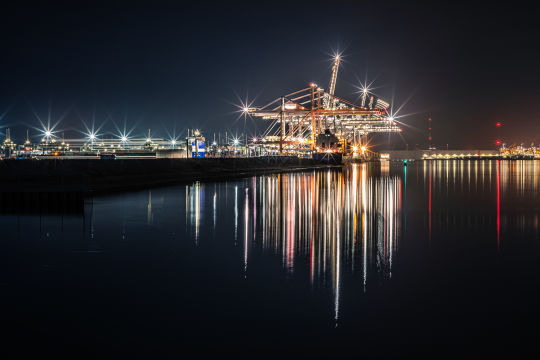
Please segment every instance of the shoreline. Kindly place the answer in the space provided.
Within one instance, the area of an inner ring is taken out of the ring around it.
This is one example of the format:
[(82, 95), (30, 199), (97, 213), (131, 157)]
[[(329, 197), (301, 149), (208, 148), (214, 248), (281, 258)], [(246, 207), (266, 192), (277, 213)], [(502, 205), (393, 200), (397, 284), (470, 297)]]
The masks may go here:
[(52, 159), (42, 160), (5, 160), (0, 163), (0, 193), (26, 193), (55, 192), (95, 194), (135, 190), (189, 183), (195, 181), (223, 181), (256, 175), (315, 170), (320, 169), (341, 168), (343, 165), (333, 165), (310, 159), (287, 157), (263, 157), (259, 158), (220, 158), (198, 159), (149, 159), (81, 160)]

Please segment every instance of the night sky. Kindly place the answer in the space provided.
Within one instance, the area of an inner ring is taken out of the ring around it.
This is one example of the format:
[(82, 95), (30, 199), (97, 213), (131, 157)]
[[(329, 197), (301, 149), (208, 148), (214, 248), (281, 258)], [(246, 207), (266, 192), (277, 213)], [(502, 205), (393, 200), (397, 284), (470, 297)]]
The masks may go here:
[[(78, 136), (75, 130), (84, 128), (81, 120), (103, 126), (101, 133), (116, 134), (115, 125), (134, 129), (132, 136), (143, 136), (150, 127), (155, 136), (185, 135), (185, 128), (201, 128), (208, 138), (216, 131), (246, 132), (252, 135), (266, 127), (262, 120), (239, 118), (234, 105), (247, 98), (256, 105), (262, 105), (286, 93), (303, 88), (312, 80), (327, 89), (331, 70), (331, 53), (341, 51), (345, 59), (338, 77), (336, 94), (356, 101), (355, 86), (366, 79), (373, 81), (374, 93), (398, 107), (409, 99), (399, 115), (414, 114), (400, 119), (405, 123), (403, 137), (376, 140), (394, 148), (426, 144), (427, 118), (432, 116), (434, 144), (452, 148), (491, 148), (498, 137), (507, 143), (540, 143), (540, 111), (537, 105), (540, 59), (538, 10), (507, 1), (505, 7), (475, 7), (471, 4), (444, 8), (381, 5), (377, 2), (335, 1), (299, 3), (266, 2), (228, 3), (216, 6), (203, 2), (161, 4), (155, 1), (144, 5), (136, 3), (93, 2), (87, 6), (59, 3), (37, 6), (3, 6), (0, 17), (0, 32), (2, 39), (0, 101), (0, 111), (5, 113), (0, 126), (9, 127), (16, 141), (25, 138), (26, 128), (40, 126), (33, 112), (46, 119), (50, 106), (52, 123), (62, 118), (57, 129), (65, 132), (66, 138)], [(504, 124), (499, 133), (494, 124), (499, 120)]]

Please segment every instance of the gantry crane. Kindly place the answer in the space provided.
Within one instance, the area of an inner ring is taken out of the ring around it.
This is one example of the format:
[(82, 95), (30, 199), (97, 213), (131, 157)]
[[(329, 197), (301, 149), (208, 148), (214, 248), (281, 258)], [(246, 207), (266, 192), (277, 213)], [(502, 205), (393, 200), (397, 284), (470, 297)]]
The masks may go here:
[(336, 134), (343, 144), (365, 142), (368, 133), (381, 133), (400, 132), (401, 128), (397, 126), (389, 112), (389, 104), (366, 91), (362, 94), (362, 104), (356, 104), (335, 95), (337, 76), (341, 59), (340, 56), (335, 56), (328, 92), (326, 92), (316, 84), (310, 83), (308, 87), (280, 97), (262, 107), (244, 108), (245, 114), (272, 121), (260, 139), (264, 144), (278, 144), (280, 154), (286, 151), (316, 150), (316, 137), (327, 129)]

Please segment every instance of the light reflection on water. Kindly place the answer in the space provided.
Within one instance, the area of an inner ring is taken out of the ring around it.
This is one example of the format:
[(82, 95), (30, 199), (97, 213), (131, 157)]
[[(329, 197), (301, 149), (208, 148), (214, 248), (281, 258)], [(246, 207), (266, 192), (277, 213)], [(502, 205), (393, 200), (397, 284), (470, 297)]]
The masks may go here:
[[(335, 317), (338, 318), (341, 277), (344, 266), (362, 275), (364, 290), (368, 280), (369, 269), (374, 265), (383, 278), (392, 277), (392, 262), (397, 253), (401, 229), (402, 179), (395, 175), (389, 176), (388, 169), (375, 176), (369, 164), (356, 164), (343, 171), (322, 171), (271, 175), (256, 177), (234, 186), (234, 244), (241, 244), (243, 252), (244, 277), (249, 275), (249, 255), (251, 246), (261, 247), (266, 253), (280, 255), (285, 270), (292, 275), (298, 258), (309, 258), (309, 280), (313, 287), (332, 287), (335, 299)], [(199, 236), (203, 209), (200, 204), (204, 202), (204, 184), (196, 183), (186, 189), (186, 202), (191, 226), (196, 242)], [(239, 223), (242, 228), (239, 242)], [(214, 200), (213, 214), (217, 212)], [(214, 191), (213, 200), (218, 195)]]
[[(199, 349), (208, 344), (208, 338), (199, 336), (215, 324), (215, 333), (208, 337), (222, 345), (233, 344), (241, 337), (249, 337), (251, 345), (268, 336), (268, 345), (277, 339), (287, 344), (291, 332), (302, 342), (329, 338), (331, 329), (353, 347), (363, 337), (378, 347), (387, 345), (388, 338), (397, 343), (421, 342), (435, 334), (443, 341), (463, 341), (480, 333), (523, 340), (525, 325), (513, 312), (515, 299), (519, 299), (519, 310), (538, 321), (540, 245), (539, 219), (540, 205), (539, 161), (499, 161), (435, 160), (408, 163), (360, 164), (339, 169), (256, 176), (216, 183), (198, 183), (83, 199), (49, 194), (37, 201), (5, 195), (1, 199), (0, 283), (8, 297), (6, 308), (13, 314), (10, 324), (40, 324), (46, 330), (55, 325), (54, 333), (65, 333), (72, 321), (92, 334), (105, 332), (111, 318), (122, 316), (117, 328), (103, 338), (114, 344), (118, 333), (144, 332), (143, 339), (160, 345), (163, 338)], [(41, 311), (44, 298), (59, 306), (55, 311)], [(283, 327), (293, 326), (293, 330), (285, 336)], [(190, 324), (183, 333), (177, 324)], [(80, 304), (87, 304), (87, 318)], [(34, 314), (44, 314), (37, 321)]]
[[(398, 253), (399, 243), (407, 228), (407, 212), (402, 209), (407, 200), (407, 181), (409, 177), (409, 199), (417, 206), (423, 207), (427, 220), (426, 229), (429, 245), (441, 231), (466, 226), (470, 229), (489, 227), (495, 233), (497, 248), (501, 245), (501, 228), (511, 221), (523, 229), (532, 221), (533, 228), (538, 230), (538, 214), (531, 218), (514, 211), (505, 213), (504, 198), (513, 203), (538, 197), (538, 161), (510, 161), (430, 160), (411, 164), (407, 167), (400, 164), (357, 164), (347, 167), (342, 171), (319, 171), (258, 176), (232, 185), (234, 201), (234, 244), (243, 248), (244, 275), (248, 277), (250, 247), (261, 248), (265, 253), (279, 255), (284, 269), (290, 274), (294, 273), (299, 259), (309, 259), (309, 280), (313, 288), (332, 287), (338, 302), (341, 276), (344, 268), (355, 274), (361, 274), (364, 291), (373, 266), (381, 279), (392, 278), (392, 264)], [(212, 200), (213, 226), (215, 230), (219, 216), (218, 202), (223, 201), (217, 193), (214, 186), (197, 183), (186, 187), (186, 220), (189, 216), (195, 244), (198, 240), (204, 212), (204, 187), (213, 188)], [(485, 211), (470, 211), (471, 201), (476, 201), (474, 208), (496, 210), (486, 215)]]

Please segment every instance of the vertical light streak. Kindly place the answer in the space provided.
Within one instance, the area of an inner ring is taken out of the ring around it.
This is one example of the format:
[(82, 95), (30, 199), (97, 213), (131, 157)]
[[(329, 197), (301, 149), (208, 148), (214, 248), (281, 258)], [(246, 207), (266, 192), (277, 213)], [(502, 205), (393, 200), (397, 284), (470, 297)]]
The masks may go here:
[(234, 212), (235, 221), (234, 226), (234, 240), (235, 246), (237, 245), (238, 237), (237, 238), (238, 234), (238, 186), (235, 186), (235, 193)]
[(252, 200), (253, 208), (253, 240), (256, 236), (256, 232), (257, 216), (257, 201), (256, 196), (257, 198), (257, 178), (253, 176), (252, 180), (253, 198), (252, 196), (253, 202)]
[(500, 249), (500, 160), (497, 160), (497, 171), (496, 175), (497, 193), (497, 249)]
[(432, 224), (432, 217), (431, 219), (432, 211), (432, 196), (431, 192), (432, 188), (431, 184), (432, 180), (431, 169), (431, 160), (429, 163), (429, 176), (428, 174), (429, 180), (429, 203), (428, 210), (429, 216), (428, 214), (429, 230), (429, 239), (428, 237), (429, 242), (429, 246), (431, 246), (431, 242)]
[(148, 225), (152, 224), (153, 217), (152, 210), (152, 203), (151, 190), (149, 190), (148, 193), (147, 212), (147, 223)]
[(214, 191), (213, 200), (213, 227), (214, 233), (216, 229), (217, 211), (217, 195), (216, 191)]
[(366, 166), (365, 162), (362, 166), (361, 178), (362, 194), (362, 231), (363, 239), (362, 243), (363, 247), (363, 284), (364, 292), (366, 291), (367, 281), (367, 251), (368, 247), (367, 240), (367, 210), (368, 212), (367, 199), (368, 195), (367, 190), (367, 173)]
[(244, 277), (247, 277), (248, 255), (248, 235), (249, 227), (248, 229), (249, 213), (249, 195), (248, 188), (246, 188), (245, 191), (245, 197), (244, 218)]

